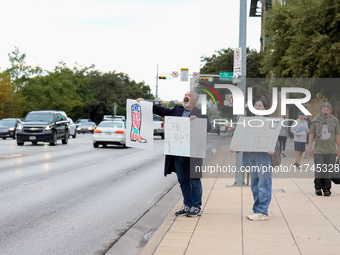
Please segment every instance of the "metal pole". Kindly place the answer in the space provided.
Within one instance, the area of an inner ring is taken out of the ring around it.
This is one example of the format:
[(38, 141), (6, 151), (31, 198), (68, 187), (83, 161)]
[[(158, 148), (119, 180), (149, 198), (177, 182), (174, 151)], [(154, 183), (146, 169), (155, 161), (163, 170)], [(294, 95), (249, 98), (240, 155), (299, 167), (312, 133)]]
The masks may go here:
[[(239, 47), (241, 48), (242, 56), (242, 79), (238, 86), (242, 91), (245, 96), (246, 94), (246, 42), (247, 20), (247, 0), (240, 0), (240, 10), (239, 31)], [(242, 186), (245, 185), (244, 178), (244, 173), (240, 171), (242, 164), (243, 153), (239, 151), (236, 155), (236, 167), (237, 171), (235, 174), (235, 181), (234, 185), (238, 186)], [(238, 115), (237, 118), (237, 122), (240, 116), (242, 115)]]
[(158, 78), (159, 80), (158, 71), (158, 65), (157, 63), (157, 68), (156, 83), (156, 93), (155, 98), (155, 102), (157, 105), (159, 100), (158, 99)]

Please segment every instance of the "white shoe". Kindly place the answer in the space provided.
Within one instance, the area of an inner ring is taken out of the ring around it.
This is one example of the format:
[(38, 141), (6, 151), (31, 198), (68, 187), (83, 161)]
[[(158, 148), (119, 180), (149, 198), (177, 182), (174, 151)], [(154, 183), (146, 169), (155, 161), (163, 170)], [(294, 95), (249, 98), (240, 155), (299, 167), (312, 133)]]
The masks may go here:
[(268, 216), (266, 214), (260, 213), (254, 213), (249, 215), (246, 217), (250, 220), (255, 221), (266, 221), (268, 220)]

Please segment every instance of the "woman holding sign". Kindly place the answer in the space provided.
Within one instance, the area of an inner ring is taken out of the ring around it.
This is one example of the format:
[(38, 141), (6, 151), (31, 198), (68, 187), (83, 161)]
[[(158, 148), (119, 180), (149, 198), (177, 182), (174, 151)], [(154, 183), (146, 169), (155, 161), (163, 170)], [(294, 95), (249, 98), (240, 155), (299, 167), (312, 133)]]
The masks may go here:
[[(253, 209), (252, 207), (253, 213), (247, 216), (248, 219), (254, 221), (263, 221), (268, 219), (268, 208), (271, 201), (272, 185), (272, 174), (269, 166), (273, 165), (272, 164), (270, 155), (275, 152), (243, 152), (243, 166), (247, 167), (250, 171), (251, 183), (251, 189), (253, 196), (254, 200)], [(262, 100), (256, 100), (254, 107), (257, 110), (267, 110), (267, 104)], [(262, 117), (264, 116), (256, 115), (258, 117)]]

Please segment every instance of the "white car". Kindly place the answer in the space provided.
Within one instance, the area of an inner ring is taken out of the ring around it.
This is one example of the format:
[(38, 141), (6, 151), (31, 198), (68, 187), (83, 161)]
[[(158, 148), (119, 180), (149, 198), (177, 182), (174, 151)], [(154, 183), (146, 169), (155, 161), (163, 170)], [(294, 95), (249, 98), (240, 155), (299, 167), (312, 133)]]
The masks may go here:
[(68, 117), (67, 119), (69, 123), (70, 133), (69, 131), (69, 136), (73, 136), (71, 137), (76, 138), (77, 133), (77, 129), (75, 124), (72, 119)]
[(111, 121), (107, 120), (109, 121), (102, 121), (94, 131), (93, 138), (93, 147), (98, 148), (100, 144), (104, 147), (105, 147), (109, 144), (117, 145), (121, 145), (126, 148), (126, 140), (125, 135), (126, 129), (125, 122), (121, 121)]
[(161, 136), (162, 139), (164, 139), (164, 122), (162, 117), (157, 115), (153, 115), (154, 134), (156, 136)]

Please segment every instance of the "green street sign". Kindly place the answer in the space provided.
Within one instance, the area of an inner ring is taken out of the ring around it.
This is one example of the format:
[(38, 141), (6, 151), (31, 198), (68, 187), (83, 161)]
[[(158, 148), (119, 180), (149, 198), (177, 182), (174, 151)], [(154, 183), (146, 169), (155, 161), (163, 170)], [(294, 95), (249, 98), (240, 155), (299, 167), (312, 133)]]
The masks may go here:
[(221, 81), (233, 81), (233, 72), (220, 72), (219, 79)]

